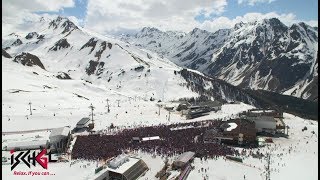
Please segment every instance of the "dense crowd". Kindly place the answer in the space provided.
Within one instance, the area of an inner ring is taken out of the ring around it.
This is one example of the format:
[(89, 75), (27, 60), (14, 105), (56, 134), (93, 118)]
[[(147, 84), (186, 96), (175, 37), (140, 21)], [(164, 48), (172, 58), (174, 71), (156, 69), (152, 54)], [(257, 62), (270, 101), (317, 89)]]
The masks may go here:
[[(168, 125), (161, 125), (149, 127), (139, 127), (120, 130), (118, 133), (111, 135), (99, 133), (87, 136), (78, 136), (72, 152), (72, 158), (75, 159), (79, 158), (84, 159), (107, 159), (118, 155), (128, 150), (130, 151), (139, 150), (153, 154), (156, 153), (162, 155), (171, 156), (182, 153), (186, 151), (191, 151), (195, 152), (197, 157), (201, 157), (212, 158), (221, 155), (227, 155), (238, 154), (238, 152), (231, 147), (219, 144), (205, 143), (202, 140), (204, 132), (209, 129), (221, 125), (222, 121), (203, 121), (201, 122), (180, 123)], [(139, 137), (140, 139), (144, 137), (150, 137), (153, 136), (160, 136), (159, 140), (142, 141), (138, 142), (132, 140), (133, 137)]]

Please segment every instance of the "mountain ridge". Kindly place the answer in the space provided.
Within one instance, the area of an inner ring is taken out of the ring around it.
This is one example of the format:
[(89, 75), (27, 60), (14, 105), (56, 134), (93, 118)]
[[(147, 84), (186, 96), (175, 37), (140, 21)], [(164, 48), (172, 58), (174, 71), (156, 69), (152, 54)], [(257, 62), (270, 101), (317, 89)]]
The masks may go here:
[[(30, 31), (15, 33), (2, 37), (2, 54), (6, 69), (5, 68), (6, 76), (13, 82), (18, 79), (29, 77), (22, 82), (12, 84), (8, 82), (2, 91), (9, 99), (15, 96), (24, 97), (11, 92), (18, 90), (29, 94), (41, 92), (46, 93), (51, 93), (55, 96), (63, 94), (64, 98), (71, 99), (79, 97), (86, 97), (76, 101), (86, 101), (99, 97), (103, 98), (107, 94), (115, 94), (129, 98), (139, 97), (145, 100), (170, 101), (183, 98), (202, 97), (219, 100), (224, 102), (241, 101), (258, 107), (271, 108), (284, 108), (273, 103), (265, 103), (260, 97), (248, 92), (243, 88), (231, 85), (223, 80), (207, 75), (196, 70), (181, 68), (162, 55), (149, 50), (143, 49), (117, 39), (113, 39), (87, 30), (80, 27), (68, 28), (69, 32), (65, 32), (64, 21), (70, 20), (63, 18), (58, 21), (53, 21), (43, 20), (35, 24), (33, 29), (29, 29)], [(216, 32), (215, 36), (228, 35), (230, 30), (221, 30)], [(193, 33), (194, 38), (195, 37), (207, 32), (196, 29)], [(172, 36), (178, 35), (182, 39), (188, 36), (177, 32), (172, 32)], [(30, 60), (27, 56), (22, 54), (31, 54), (36, 61)], [(19, 38), (22, 43), (18, 45), (11, 45)], [(50, 22), (58, 22), (55, 27), (49, 25)], [(218, 42), (223, 43), (223, 38), (218, 39), (213, 37)], [(187, 45), (192, 49), (196, 43)], [(61, 97), (57, 97), (53, 100), (58, 102)], [(209, 33), (207, 39), (213, 39)], [(18, 57), (18, 63), (12, 61)], [(49, 89), (43, 92), (43, 88)], [(53, 92), (59, 92), (59, 94)]]
[[(210, 32), (196, 28), (183, 36), (179, 39), (155, 28), (144, 28), (143, 33), (149, 36), (143, 36), (141, 31), (133, 36), (122, 36), (121, 39), (134, 45), (156, 52), (160, 55), (169, 59), (180, 66), (200, 71), (208, 75), (213, 76), (226, 81), (234, 85), (242, 87), (248, 87), (252, 89), (262, 89), (312, 100), (317, 100), (317, 85), (314, 80), (317, 79), (318, 64), (316, 60), (318, 50), (317, 46), (318, 42), (318, 35), (317, 28), (312, 27), (302, 22), (287, 26), (276, 18), (272, 18), (245, 23), (241, 22), (236, 24), (230, 29), (221, 29), (214, 32)], [(289, 78), (285, 77), (289, 74)]]

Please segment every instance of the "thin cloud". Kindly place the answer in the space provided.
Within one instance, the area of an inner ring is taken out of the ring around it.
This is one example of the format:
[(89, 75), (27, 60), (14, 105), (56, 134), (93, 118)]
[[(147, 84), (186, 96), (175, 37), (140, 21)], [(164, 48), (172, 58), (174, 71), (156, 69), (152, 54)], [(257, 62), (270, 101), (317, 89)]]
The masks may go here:
[(261, 3), (270, 3), (275, 1), (277, 0), (238, 0), (238, 4), (244, 4), (248, 5), (253, 6), (256, 4)]
[(112, 31), (116, 29), (135, 29), (147, 26), (151, 26), (159, 28), (163, 30), (180, 30), (185, 31), (191, 30), (199, 23), (193, 18), (201, 13), (207, 15), (214, 14), (218, 15), (224, 12), (227, 2), (226, 0), (206, 0), (202, 1), (186, 0), (167, 0), (163, 1), (153, 0), (138, 0), (134, 1), (116, 0), (90, 0), (88, 3), (86, 21), (86, 27), (100, 32)]
[[(198, 26), (200, 29), (204, 29), (209, 31), (214, 32), (220, 29), (230, 28), (234, 27), (235, 24), (241, 22), (251, 22), (260, 20), (264, 19), (277, 18), (286, 25), (290, 26), (294, 23), (298, 23), (303, 21), (298, 19), (297, 19), (295, 15), (293, 13), (283, 14), (279, 14), (275, 12), (265, 13), (266, 14), (255, 12), (251, 12), (253, 13), (248, 13), (242, 16), (238, 16), (233, 19), (231, 19), (227, 17), (218, 17), (211, 20), (207, 20)], [(311, 21), (306, 21), (305, 23), (309, 24), (311, 26), (317, 26), (317, 20), (313, 20)]]
[[(47, 17), (48, 18), (57, 16), (56, 14), (52, 15), (48, 14), (47, 13), (57, 13), (65, 8), (70, 8), (75, 6), (74, 0), (48, 0), (44, 1), (40, 0), (27, 0), (29, 1), (21, 0), (3, 0), (2, 3), (2, 22), (3, 28), (2, 35), (13, 32), (19, 30), (24, 30), (18, 27), (26, 23), (29, 21), (35, 21), (39, 20), (41, 16)], [(46, 14), (41, 14), (40, 16), (37, 12), (47, 12)], [(72, 19), (75, 20), (75, 18)]]
[[(238, 16), (232, 19), (221, 15), (225, 10), (227, 6), (227, 0), (206, 0), (202, 1), (186, 0), (166, 0), (162, 1), (154, 0), (137, 0), (133, 1), (121, 0), (88, 0), (85, 19), (80, 19), (74, 16), (69, 17), (74, 23), (96, 32), (103, 34), (112, 33), (134, 32), (146, 26), (159, 28), (161, 30), (174, 30), (188, 32), (196, 27), (213, 32), (219, 29), (232, 28), (236, 23), (243, 22), (249, 22), (262, 19), (275, 17), (280, 19), (283, 23), (289, 26), (294, 23), (301, 22), (293, 13), (281, 14), (274, 12), (265, 13), (253, 12), (247, 13), (241, 16)], [(4, 0), (3, 5), (2, 20), (5, 32), (14, 31), (15, 24), (22, 24), (26, 21), (37, 20), (42, 16), (52, 17), (55, 16), (65, 8), (75, 6), (74, 0), (51, 0), (45, 1), (31, 0), (27, 3), (22, 0)], [(274, 0), (238, 0), (239, 4), (271, 3)], [(317, 26), (318, 20), (303, 21), (312, 26)], [(194, 18), (200, 15), (204, 16), (205, 21), (200, 22)], [(50, 12), (50, 14), (42, 14), (40, 15), (34, 12)], [(209, 19), (211, 17), (215, 18)]]

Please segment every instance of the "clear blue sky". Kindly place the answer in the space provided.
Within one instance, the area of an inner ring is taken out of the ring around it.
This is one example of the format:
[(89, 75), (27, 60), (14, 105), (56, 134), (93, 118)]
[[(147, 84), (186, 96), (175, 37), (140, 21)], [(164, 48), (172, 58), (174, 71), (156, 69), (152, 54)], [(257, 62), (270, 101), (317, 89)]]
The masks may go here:
[(88, 4), (88, 0), (75, 0), (75, 6), (72, 8), (64, 8), (62, 12), (61, 10), (61, 14), (64, 16), (74, 16), (80, 19), (84, 19), (86, 14), (87, 4)]

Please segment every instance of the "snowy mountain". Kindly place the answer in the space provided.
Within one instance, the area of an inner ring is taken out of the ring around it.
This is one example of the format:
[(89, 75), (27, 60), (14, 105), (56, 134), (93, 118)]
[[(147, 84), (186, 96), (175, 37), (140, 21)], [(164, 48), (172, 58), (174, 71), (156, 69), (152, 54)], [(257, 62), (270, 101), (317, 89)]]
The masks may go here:
[[(40, 102), (44, 100), (50, 101), (54, 104), (60, 104), (61, 100), (83, 104), (94, 102), (104, 102), (108, 99), (126, 101), (139, 98), (149, 102), (155, 107), (158, 101), (167, 102), (186, 98), (199, 97), (209, 99), (215, 99), (225, 102), (238, 101), (258, 107), (270, 108), (281, 108), (290, 112), (305, 116), (309, 113), (309, 117), (313, 118), (317, 116), (313, 111), (314, 105), (303, 108), (295, 106), (286, 106), (292, 102), (297, 102), (302, 105), (306, 102), (279, 97), (284, 101), (280, 102), (265, 100), (264, 96), (230, 84), (222, 80), (208, 76), (198, 71), (180, 67), (161, 54), (135, 46), (119, 40), (92, 32), (77, 26), (66, 18), (58, 17), (54, 19), (42, 19), (32, 22), (24, 28), (16, 30), (8, 35), (3, 35), (2, 40), (3, 74), (6, 78), (3, 84), (2, 94), (6, 96), (4, 103), (12, 103), (16, 106), (25, 104), (36, 99)], [(155, 29), (144, 28), (146, 32), (138, 35), (142, 38), (147, 38), (149, 30), (155, 32), (158, 37), (185, 38), (190, 35), (177, 32), (169, 32), (163, 33)], [(210, 33), (197, 29), (190, 33), (195, 37)], [(219, 30), (216, 34), (228, 34), (229, 30)], [(164, 43), (160, 46), (170, 47), (170, 43)], [(216, 38), (216, 42), (223, 44), (223, 40)], [(191, 50), (202, 42), (195, 42)]]
[[(77, 26), (67, 18), (58, 17), (54, 19), (41, 19), (19, 26), (21, 29), (12, 29), (12, 33), (2, 35), (2, 107), (3, 137), (2, 148), (12, 143), (17, 143), (44, 140), (48, 140), (52, 129), (67, 126), (73, 128), (81, 118), (91, 116), (94, 120), (94, 132), (110, 134), (130, 128), (202, 121), (209, 120), (225, 120), (233, 118), (241, 112), (258, 107), (271, 107), (275, 104), (286, 108), (285, 110), (299, 109), (291, 114), (284, 113), (284, 121), (289, 127), (289, 138), (273, 138), (274, 143), (255, 149), (236, 147), (241, 153), (237, 156), (245, 160), (241, 164), (228, 160), (221, 156), (213, 158), (201, 159), (196, 157), (193, 164), (195, 169), (189, 173), (188, 179), (198, 179), (206, 176), (221, 179), (241, 179), (245, 173), (246, 179), (253, 179), (264, 178), (266, 163), (265, 159), (253, 157), (252, 154), (268, 153), (272, 152), (271, 175), (272, 179), (284, 179), (292, 177), (302, 179), (316, 179), (317, 160), (318, 152), (317, 146), (318, 140), (318, 122), (300, 118), (293, 115), (309, 115), (311, 110), (317, 114), (317, 103), (312, 107), (307, 105), (311, 102), (290, 96), (276, 95), (268, 95), (234, 86), (220, 79), (210, 77), (198, 71), (180, 67), (174, 64), (181, 61), (173, 62), (167, 58), (172, 54), (176, 55), (175, 49), (179, 49), (180, 57), (186, 57), (186, 53), (192, 50), (197, 52), (197, 47), (204, 47), (212, 42), (221, 47), (225, 45), (231, 30), (220, 30), (214, 35), (196, 28), (192, 35), (178, 32), (163, 32), (153, 29), (153, 35), (168, 41), (154, 42), (149, 44), (151, 50), (144, 50), (145, 46), (142, 42), (139, 47), (113, 38), (100, 35)], [(180, 111), (166, 111), (164, 106), (173, 107), (178, 106), (176, 99), (198, 97), (199, 95), (224, 101), (241, 101), (234, 103), (226, 103), (221, 106), (221, 110), (187, 121)], [(98, 161), (76, 160), (70, 158), (70, 162), (58, 162), (49, 164), (50, 175), (44, 178), (48, 179), (92, 179), (96, 174), (97, 166), (103, 165)], [(166, 157), (138, 151), (136, 155), (145, 161), (149, 169), (141, 178), (153, 179), (164, 165), (165, 159), (171, 164), (177, 156)], [(17, 175), (11, 171), (10, 161), (2, 165), (5, 179), (21, 179), (21, 175)], [(188, 42), (184, 45), (179, 46), (172, 40), (177, 39), (182, 41), (188, 38), (203, 38), (207, 35), (213, 39), (196, 42)], [(88, 135), (90, 132), (73, 133), (70, 148), (71, 153), (79, 135)], [(145, 32), (139, 35), (140, 39), (148, 40), (150, 28), (145, 28)], [(30, 167), (21, 165), (16, 170), (20, 172), (31, 172)], [(35, 172), (49, 172), (38, 165), (33, 167)], [(11, 151), (3, 151), (3, 157), (12, 157)], [(31, 176), (27, 175), (24, 179), (34, 178), (43, 179), (41, 175)], [(203, 58), (211, 57), (210, 52), (203, 50)], [(197, 64), (203, 71), (207, 69), (205, 62), (204, 65)], [(91, 115), (90, 103), (95, 107)], [(218, 52), (219, 48), (213, 47), (212, 51)], [(183, 62), (187, 65), (190, 61), (186, 58)], [(290, 98), (290, 100), (279, 101), (282, 98)], [(108, 128), (112, 125), (116, 126), (113, 130)], [(191, 47), (183, 52), (185, 46)], [(171, 171), (178, 175), (180, 171)], [(309, 112), (303, 111), (307, 106)], [(181, 126), (186, 129), (192, 126)], [(205, 169), (206, 173), (202, 172), (201, 168)], [(313, 67), (317, 70), (317, 64)]]
[[(12, 67), (15, 63), (21, 64), (20, 71), (20, 75), (30, 70), (34, 72), (32, 79), (39, 79), (51, 82), (52, 78), (67, 79), (72, 79), (72, 81), (82, 81), (86, 84), (79, 83), (79, 86), (100, 86), (104, 91), (108, 91), (112, 90), (128, 96), (139, 96), (148, 99), (153, 98), (164, 101), (182, 97), (197, 96), (197, 94), (182, 86), (184, 82), (183, 78), (174, 75), (173, 70), (179, 71), (181, 69), (168, 60), (160, 58), (154, 53), (143, 51), (129, 45), (120, 41), (102, 36), (78, 27), (66, 18), (59, 17), (52, 20), (46, 20), (42, 19), (33, 23), (29, 32), (14, 32), (6, 36), (2, 37), (3, 61), (6, 69)], [(37, 81), (36, 80), (25, 86), (22, 84), (14, 87), (14, 89), (25, 89), (36, 84), (40, 87)], [(19, 75), (13, 72), (6, 71), (8, 78)], [(11, 88), (5, 84), (6, 91), (10, 91)], [(175, 94), (174, 91), (179, 91), (179, 94)]]
[[(221, 81), (215, 81), (205, 87), (208, 89), (213, 89), (220, 93), (205, 93), (189, 86), (195, 79), (185, 77), (183, 72), (191, 71), (180, 67), (161, 55), (148, 50), (144, 50), (119, 40), (104, 36), (98, 34), (76, 26), (75, 24), (68, 19), (59, 16), (55, 19), (42, 19), (30, 23), (25, 27), (2, 37), (2, 42), (3, 72), (7, 78), (5, 82), (2, 91), (11, 102), (23, 91), (30, 95), (21, 97), (27, 101), (35, 93), (40, 97), (47, 99), (47, 93), (52, 95), (51, 101), (58, 101), (61, 97), (74, 101), (74, 98), (79, 98), (84, 101), (95, 99), (106, 99), (109, 94), (116, 94), (128, 98), (139, 97), (147, 100), (152, 99), (163, 101), (177, 100), (181, 98), (189, 98), (204, 95), (210, 98), (219, 99), (223, 101), (243, 101), (251, 104), (258, 105), (255, 101), (239, 88), (237, 88), (239, 92), (233, 91)], [(167, 36), (173, 38), (182, 38), (187, 35), (177, 32), (170, 32), (162, 33), (155, 29), (151, 29), (145, 28), (145, 34), (141, 33), (139, 37), (144, 37), (149, 36), (147, 32), (156, 30), (159, 36)], [(197, 72), (193, 72), (200, 75), (200, 79), (207, 78), (206, 76)], [(236, 93), (242, 92), (245, 97), (237, 97)], [(163, 42), (163, 46), (169, 46), (169, 45)], [(23, 79), (23, 83), (19, 82)]]
[(226, 81), (234, 85), (245, 88), (258, 89), (262, 89), (312, 100), (318, 100), (318, 86), (317, 82), (318, 76), (318, 63), (317, 59), (318, 49), (318, 29), (310, 26), (302, 22), (288, 27), (275, 18), (246, 23), (239, 23), (230, 29), (221, 29), (213, 33), (196, 28), (187, 34), (176, 32), (163, 32), (155, 28), (144, 28), (135, 35), (122, 36), (121, 39), (134, 45), (143, 48), (156, 52), (162, 57), (166, 57), (178, 65), (200, 71), (206, 74)]

